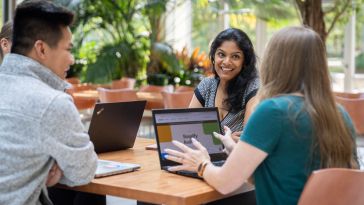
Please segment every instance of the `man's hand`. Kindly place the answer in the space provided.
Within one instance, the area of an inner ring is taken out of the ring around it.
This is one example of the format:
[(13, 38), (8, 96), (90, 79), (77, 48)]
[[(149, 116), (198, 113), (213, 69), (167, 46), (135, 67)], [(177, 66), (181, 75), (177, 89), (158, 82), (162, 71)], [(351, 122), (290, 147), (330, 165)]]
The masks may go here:
[(63, 173), (62, 174), (62, 170), (59, 167), (57, 163), (55, 163), (50, 170), (48, 174), (47, 180), (46, 182), (46, 186), (49, 187), (53, 186), (58, 183), (61, 178)]
[(233, 140), (230, 128), (229, 128), (226, 126), (224, 126), (225, 135), (222, 135), (215, 132), (213, 133), (214, 137), (215, 137), (221, 141), (224, 145), (225, 146), (225, 150), (224, 151), (228, 154), (230, 154), (234, 148), (236, 144), (237, 143)]

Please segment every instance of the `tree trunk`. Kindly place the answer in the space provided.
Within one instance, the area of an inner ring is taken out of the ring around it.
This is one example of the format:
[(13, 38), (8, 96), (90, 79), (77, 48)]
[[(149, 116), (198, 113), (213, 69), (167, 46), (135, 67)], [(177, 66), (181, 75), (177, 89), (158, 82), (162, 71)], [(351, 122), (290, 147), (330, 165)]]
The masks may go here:
[(325, 26), (324, 15), (322, 8), (322, 0), (306, 0), (304, 1), (300, 0), (296, 0), (296, 3), (300, 12), (302, 19), (302, 23), (305, 25), (310, 27), (319, 34), (323, 41), (324, 43), (326, 40), (327, 34)]

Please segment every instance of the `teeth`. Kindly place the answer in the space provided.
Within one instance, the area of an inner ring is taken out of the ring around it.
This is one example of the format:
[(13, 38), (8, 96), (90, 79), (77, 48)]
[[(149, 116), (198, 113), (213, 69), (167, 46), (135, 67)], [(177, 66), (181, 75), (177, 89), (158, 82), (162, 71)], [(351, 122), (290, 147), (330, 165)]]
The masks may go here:
[(234, 69), (224, 68), (220, 68), (224, 71), (232, 71)]

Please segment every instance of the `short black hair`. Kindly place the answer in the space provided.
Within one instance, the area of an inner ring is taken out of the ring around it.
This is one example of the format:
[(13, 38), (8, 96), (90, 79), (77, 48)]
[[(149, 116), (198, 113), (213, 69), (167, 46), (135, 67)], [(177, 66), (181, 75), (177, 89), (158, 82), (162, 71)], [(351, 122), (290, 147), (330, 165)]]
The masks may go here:
[(244, 61), (241, 72), (234, 78), (228, 82), (227, 90), (228, 98), (224, 101), (228, 106), (230, 111), (234, 112), (232, 113), (238, 112), (242, 109), (245, 109), (242, 104), (244, 92), (249, 82), (254, 79), (258, 76), (256, 66), (256, 56), (254, 50), (253, 45), (247, 34), (241, 30), (236, 28), (229, 28), (219, 33), (213, 41), (210, 48), (209, 57), (212, 63), (213, 67), (213, 71), (217, 79), (220, 79), (216, 72), (215, 63), (215, 54), (217, 49), (221, 46), (223, 42), (230, 41), (234, 41), (243, 53), (244, 57)]
[(41, 40), (47, 43), (51, 47), (56, 47), (58, 43), (62, 38), (63, 36), (61, 28), (69, 26), (73, 23), (74, 15), (71, 11), (48, 0), (26, 0), (17, 6), (13, 23), (13, 42), (11, 50), (11, 53), (15, 53), (23, 55), (27, 55), (33, 47), (36, 40)]

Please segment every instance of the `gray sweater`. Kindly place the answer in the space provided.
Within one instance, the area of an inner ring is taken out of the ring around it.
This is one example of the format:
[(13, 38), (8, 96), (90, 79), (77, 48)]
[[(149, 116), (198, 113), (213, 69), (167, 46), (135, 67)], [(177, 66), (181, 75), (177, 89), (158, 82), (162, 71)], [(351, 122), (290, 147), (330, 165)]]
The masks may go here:
[(27, 57), (15, 54), (7, 54), (0, 68), (0, 204), (13, 205), (26, 205), (40, 204), (39, 198), (42, 190), (47, 199), (46, 188), (45, 184), (49, 170), (56, 161), (64, 173), (60, 183), (72, 186), (86, 184), (93, 179), (97, 164), (97, 156), (80, 119), (71, 97), (63, 92), (68, 84), (47, 68)]

